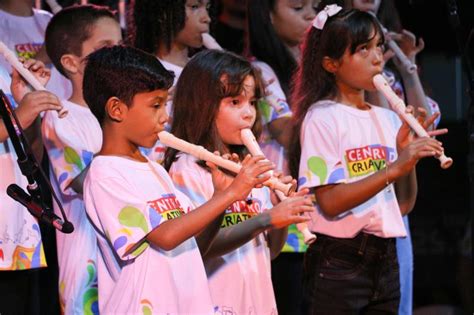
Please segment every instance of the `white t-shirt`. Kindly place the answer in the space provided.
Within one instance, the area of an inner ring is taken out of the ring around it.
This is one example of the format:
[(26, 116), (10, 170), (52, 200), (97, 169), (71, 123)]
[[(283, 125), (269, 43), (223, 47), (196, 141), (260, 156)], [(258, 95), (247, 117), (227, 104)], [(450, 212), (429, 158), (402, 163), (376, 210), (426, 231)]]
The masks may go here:
[[(162, 164), (166, 147), (158, 140), (154, 146), (150, 149), (146, 148), (141, 148), (141, 152), (145, 155), (151, 160), (156, 162)], [(178, 66), (169, 62), (159, 59), (159, 60), (166, 70), (173, 72), (175, 76), (174, 78), (173, 87), (175, 87), (178, 80), (183, 70), (183, 67)], [(166, 104), (166, 110), (169, 117), (169, 122), (165, 126), (166, 131), (171, 131), (172, 107), (172, 101), (168, 101)]]
[[(97, 313), (97, 273), (96, 269), (97, 241), (93, 228), (87, 218), (82, 196), (67, 186), (91, 163), (93, 155), (99, 151), (102, 145), (102, 131), (97, 120), (89, 108), (64, 100), (62, 104), (69, 112), (67, 116), (59, 119), (57, 111), (49, 111), (45, 113), (42, 123), (42, 130), (43, 140), (51, 163), (50, 172), (50, 178), (54, 189), (59, 198), (67, 217), (74, 226), (74, 232), (70, 234), (58, 233), (56, 235), (59, 271), (59, 290), (61, 307), (66, 314), (89, 312)], [(56, 202), (54, 202), (54, 209), (57, 215), (62, 216)]]
[(276, 169), (282, 171), (286, 174), (289, 173), (288, 169), (286, 153), (282, 145), (273, 139), (268, 129), (268, 124), (277, 119), (284, 117), (291, 117), (292, 115), (288, 102), (275, 73), (269, 65), (263, 62), (255, 61), (251, 64), (260, 69), (262, 74), (262, 78), (266, 82), (274, 81), (266, 87), (266, 97), (261, 99), (258, 104), (262, 120), (263, 132), (258, 141), (266, 157), (276, 165)]
[[(30, 214), (26, 208), (6, 194), (7, 187), (11, 184), (15, 183), (21, 187), (26, 191), (27, 181), (21, 172), (17, 163), (17, 156), (9, 138), (5, 141), (0, 143), (0, 271), (7, 270), (17, 270), (32, 269), (46, 266), (46, 262), (41, 239), (40, 229), (37, 220)], [(9, 98), (12, 106), (16, 105), (10, 93), (10, 78), (7, 72), (0, 65), (0, 87)]]
[[(358, 181), (384, 168), (387, 162), (391, 163), (397, 159), (396, 136), (401, 123), (398, 117), (394, 112), (373, 105), (370, 110), (359, 110), (352, 107), (331, 101), (323, 100), (312, 105), (306, 114), (303, 123), (300, 136), (301, 146), (301, 153), (298, 182), (300, 188), (306, 187), (310, 188), (328, 184), (347, 183)], [(392, 183), (366, 202), (331, 219), (325, 217), (316, 204), (316, 211), (311, 213), (311, 230), (334, 237), (347, 238), (352, 238), (361, 231), (381, 237), (404, 237), (406, 232)]]
[[(34, 58), (43, 46), (46, 28), (52, 16), (50, 12), (33, 9), (33, 15), (29, 17), (14, 16), (0, 9), (0, 40), (11, 50), (18, 55), (27, 59)], [(68, 79), (63, 76), (52, 65), (51, 78), (46, 87), (50, 91), (55, 94), (61, 99), (65, 99), (69, 98), (72, 92), (72, 86)], [(5, 67), (10, 74), (13, 69), (0, 53), (0, 66)]]
[[(271, 278), (271, 259), (265, 233), (260, 233), (257, 237), (231, 252), (218, 258), (205, 259), (205, 265), (213, 302), (217, 309), (217, 314), (277, 314), (276, 305)], [(177, 188), (187, 195), (197, 207), (212, 198), (214, 191), (211, 174), (198, 165), (195, 158), (187, 154), (181, 154), (178, 160), (171, 165), (170, 174)], [(259, 189), (253, 189), (247, 200), (237, 202), (227, 209), (221, 227), (222, 228), (240, 223), (272, 207), (269, 191), (267, 187)]]
[[(278, 119), (285, 117), (292, 117), (292, 113), (285, 94), (282, 89), (278, 79), (272, 68), (266, 63), (259, 61), (253, 61), (252, 65), (260, 69), (262, 74), (262, 77), (265, 82), (273, 82), (266, 87), (267, 95), (258, 102), (260, 114), (262, 119), (263, 131), (258, 141), (264, 155), (276, 165), (276, 169), (283, 172), (285, 174), (289, 174), (288, 166), (287, 153), (282, 145), (272, 137), (268, 129), (268, 124)], [(284, 246), (281, 252), (306, 252), (307, 246), (304, 242), (304, 236), (298, 230), (295, 224), (288, 226), (288, 236)]]
[[(214, 313), (202, 259), (193, 236), (172, 250), (165, 251), (146, 242), (146, 235), (162, 223), (179, 216), (188, 211), (191, 205), (188, 199), (175, 188), (169, 176), (161, 166), (153, 162), (144, 163), (116, 156), (97, 156), (93, 160), (84, 185), (84, 199), (88, 215), (95, 228), (99, 243), (100, 253), (98, 261), (99, 305), (101, 314), (209, 314)], [(132, 253), (124, 255), (134, 245), (139, 246)]]

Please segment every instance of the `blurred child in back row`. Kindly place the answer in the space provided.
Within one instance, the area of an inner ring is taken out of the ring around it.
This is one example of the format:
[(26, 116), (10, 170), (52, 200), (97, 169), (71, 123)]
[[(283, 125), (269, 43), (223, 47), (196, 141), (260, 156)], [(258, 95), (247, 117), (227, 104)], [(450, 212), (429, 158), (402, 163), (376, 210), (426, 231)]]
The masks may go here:
[[(86, 57), (92, 52), (102, 47), (116, 45), (122, 41), (121, 30), (113, 13), (105, 7), (89, 5), (67, 7), (53, 17), (46, 30), (46, 49), (56, 68), (71, 81), (73, 89), (71, 97), (61, 102), (69, 112), (65, 118), (59, 118), (57, 112), (47, 112), (43, 119), (42, 130), (45, 145), (51, 163), (50, 174), (51, 181), (68, 218), (76, 228), (72, 234), (56, 233), (59, 270), (59, 291), (61, 308), (65, 314), (98, 313), (97, 292), (97, 241), (92, 227), (87, 219), (82, 196), (84, 178), (93, 155), (99, 151), (102, 144), (102, 136), (100, 126), (83, 97), (83, 80)], [(56, 202), (53, 210), (60, 215)]]

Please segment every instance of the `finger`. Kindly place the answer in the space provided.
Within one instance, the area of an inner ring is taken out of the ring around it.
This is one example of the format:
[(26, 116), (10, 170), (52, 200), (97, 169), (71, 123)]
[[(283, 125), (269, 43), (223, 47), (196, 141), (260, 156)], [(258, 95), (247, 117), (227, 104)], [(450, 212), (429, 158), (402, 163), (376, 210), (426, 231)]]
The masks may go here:
[(443, 152), (445, 150), (442, 146), (441, 142), (438, 141), (434, 139), (429, 138), (425, 138), (421, 140), (432, 140), (430, 141), (424, 141), (414, 142), (414, 146), (413, 146), (415, 150), (427, 150), (434, 151), (439, 154)]
[[(292, 177), (287, 175), (288, 176), (280, 176), (279, 179), (282, 183), (286, 184), (291, 183), (294, 181)], [(275, 175), (275, 170), (274, 173)]]
[(264, 161), (267, 162), (269, 161), (265, 161), (266, 159), (263, 155), (259, 155), (257, 156), (250, 157), (249, 162), (247, 163), (252, 164), (256, 164), (257, 162), (261, 162), (263, 163)]
[(242, 166), (245, 167), (245, 166), (249, 165), (251, 159), (251, 155), (249, 154), (247, 154), (244, 158), (242, 162)]
[(428, 134), (432, 137), (440, 135), (446, 134), (448, 133), (448, 129), (446, 128), (442, 128), (444, 129), (437, 129), (432, 131), (428, 131)]
[(240, 161), (240, 158), (238, 154), (234, 153), (232, 153), (231, 158), (231, 160), (237, 163), (241, 162)]
[(297, 208), (298, 211), (296, 212), (303, 213), (310, 213), (314, 211), (315, 210), (313, 206), (311, 205), (303, 205)]
[(308, 188), (304, 188), (296, 192), (294, 192), (289, 196), (294, 197), (301, 196), (305, 196), (309, 194), (309, 190)]
[(417, 48), (417, 52), (421, 52), (425, 47), (425, 43), (423, 39), (421, 38), (419, 38)]
[(403, 29), (402, 32), (403, 35), (408, 38), (414, 42), (416, 39), (416, 38), (415, 34), (405, 29)]
[[(264, 173), (268, 172), (274, 169), (274, 167), (273, 163), (269, 162), (267, 162), (260, 164), (256, 164), (256, 166), (255, 167), (250, 169), (252, 173), (257, 175), (258, 176), (259, 176)], [(270, 176), (271, 176), (271, 174), (267, 174)]]
[(438, 118), (440, 116), (440, 112), (437, 112), (435, 113), (426, 119), (425, 120), (422, 124), (422, 126), (426, 129), (430, 127)]
[(23, 63), (23, 67), (27, 69), (28, 69), (34, 65), (35, 61), (34, 59), (27, 59), (29, 60), (25, 60)]
[(388, 61), (395, 56), (395, 54), (391, 49), (387, 49), (384, 54), (383, 57), (384, 61), (386, 62)]
[(275, 78), (274, 77), (270, 78), (267, 82), (266, 80), (264, 86), (266, 87), (270, 85), (275, 82)]
[(418, 107), (417, 109), (416, 107), (416, 112), (417, 116), (422, 115), (420, 116), (425, 116), (426, 118), (427, 114), (427, 110), (426, 109), (422, 107)]
[(310, 216), (306, 215), (294, 215), (290, 218), (292, 222), (292, 223), (296, 224), (303, 223), (310, 221)]
[(211, 171), (217, 170), (217, 166), (213, 163), (208, 161), (206, 161), (206, 165), (210, 168)]
[(261, 184), (262, 185), (271, 178), (271, 174), (270, 176), (269, 174), (264, 172), (260, 175), (256, 177), (255, 178), (255, 184), (254, 186)]
[(30, 70), (33, 71), (37, 71), (41, 69), (48, 70), (45, 66), (44, 63), (38, 60), (34, 60), (34, 61), (30, 67)]
[(411, 129), (407, 122), (403, 120), (402, 120), (403, 122), (399, 130), (398, 135), (402, 139), (406, 139), (406, 137), (408, 137), (411, 131)]
[(409, 114), (413, 114), (414, 112), (414, 107), (411, 105), (407, 105), (405, 111), (405, 113)]

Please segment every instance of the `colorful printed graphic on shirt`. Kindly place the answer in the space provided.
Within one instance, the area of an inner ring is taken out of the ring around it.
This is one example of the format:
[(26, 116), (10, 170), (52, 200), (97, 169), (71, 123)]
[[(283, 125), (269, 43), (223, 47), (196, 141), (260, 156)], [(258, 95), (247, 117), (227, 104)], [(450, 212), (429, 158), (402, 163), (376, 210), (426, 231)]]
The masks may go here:
[[(11, 259), (11, 265), (6, 267), (0, 267), (0, 270), (19, 270), (32, 269), (42, 267), (46, 267), (46, 261), (41, 240), (40, 230), (38, 224), (34, 223), (28, 231), (25, 226), (18, 232), (13, 239), (6, 231), (0, 238), (0, 262)], [(32, 241), (36, 244), (31, 247), (23, 246), (18, 244), (28, 244), (28, 240)], [(13, 252), (9, 253), (8, 251), (12, 245), (15, 246)]]
[(262, 124), (265, 125), (270, 122), (278, 118), (292, 115), (288, 104), (285, 99), (279, 98), (273, 95), (269, 95), (264, 98), (260, 99), (258, 103), (258, 107), (262, 117)]
[(250, 199), (238, 201), (234, 203), (227, 209), (226, 209), (224, 217), (221, 226), (223, 228), (234, 225), (238, 224), (249, 219), (258, 214), (262, 211), (261, 201), (255, 198), (250, 198)]
[(153, 307), (151, 303), (148, 299), (144, 299), (140, 301), (142, 313), (144, 315), (149, 315), (153, 314)]
[(384, 146), (378, 144), (376, 145), (370, 145), (365, 147), (346, 150), (345, 155), (346, 164), (349, 175), (350, 178), (357, 177), (367, 175), (378, 171), (384, 169), (386, 165), (386, 161), (391, 161), (395, 159), (395, 153), (394, 149)]
[(99, 314), (98, 295), (97, 269), (96, 266), (95, 261), (90, 259), (87, 264), (87, 272), (89, 276), (86, 286), (85, 290), (82, 297), (83, 303), (83, 314)]
[(304, 237), (302, 233), (298, 230), (295, 224), (293, 224), (288, 227), (288, 235), (287, 240), (282, 250), (282, 252), (305, 252), (309, 246), (304, 243)]
[[(126, 206), (119, 211), (118, 219), (123, 228), (119, 232), (120, 236), (113, 241), (113, 246), (116, 251), (126, 245), (125, 253), (137, 243), (130, 243), (129, 239), (133, 234), (132, 229), (139, 229), (144, 233), (139, 233), (146, 235), (163, 221), (174, 219), (184, 214), (183, 208), (174, 194), (166, 194), (155, 200), (147, 201), (148, 207), (146, 211), (148, 215), (148, 220), (145, 216), (139, 209), (131, 206)], [(133, 251), (130, 255), (137, 258), (149, 245), (144, 241), (140, 246)]]
[(26, 59), (34, 58), (36, 55), (41, 49), (43, 45), (42, 43), (24, 43), (22, 44), (16, 44), (15, 46), (15, 50), (18, 56), (18, 57), (22, 57)]
[(309, 181), (312, 182), (315, 176), (319, 178), (319, 185), (338, 183), (345, 178), (343, 169), (340, 161), (336, 163), (333, 169), (329, 175), (328, 172), (328, 166), (326, 161), (322, 157), (316, 156), (311, 156), (307, 161), (307, 168), (304, 176), (298, 178), (298, 186), (302, 185)]
[[(164, 220), (168, 220), (175, 219), (185, 213), (179, 201), (174, 194), (169, 194), (167, 195), (163, 195), (163, 197), (152, 201), (147, 201), (147, 204), (160, 215)], [(156, 218), (152, 218), (152, 215), (150, 215), (150, 222), (152, 222), (153, 229), (155, 227), (153, 223)], [(159, 220), (156, 225), (156, 227), (159, 223)], [(150, 210), (150, 214), (152, 213)]]

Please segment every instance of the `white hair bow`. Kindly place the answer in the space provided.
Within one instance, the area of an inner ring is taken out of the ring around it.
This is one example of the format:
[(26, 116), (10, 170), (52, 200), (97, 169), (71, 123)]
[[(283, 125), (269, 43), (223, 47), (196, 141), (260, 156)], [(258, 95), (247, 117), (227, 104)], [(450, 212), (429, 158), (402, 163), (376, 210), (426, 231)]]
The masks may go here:
[(313, 21), (313, 26), (318, 29), (322, 30), (328, 18), (328, 17), (332, 16), (336, 14), (341, 10), (342, 10), (342, 7), (335, 4), (331, 4), (333, 5), (326, 5), (324, 9), (317, 14)]

